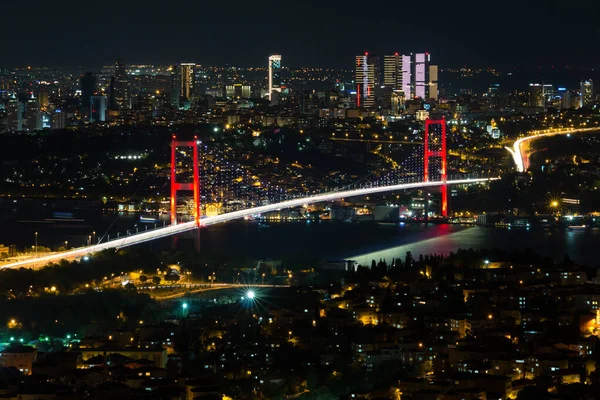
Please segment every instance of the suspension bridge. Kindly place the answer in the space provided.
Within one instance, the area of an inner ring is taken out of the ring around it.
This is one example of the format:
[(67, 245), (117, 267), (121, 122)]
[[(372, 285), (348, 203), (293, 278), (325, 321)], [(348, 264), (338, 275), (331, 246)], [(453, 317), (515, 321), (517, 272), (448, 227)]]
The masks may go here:
[[(413, 154), (412, 158), (422, 165), (418, 172), (400, 170), (367, 182), (361, 181), (341, 189), (317, 194), (312, 194), (276, 201), (270, 201), (266, 204), (258, 205), (213, 216), (201, 217), (201, 183), (207, 184), (207, 180), (201, 180), (199, 153), (198, 147), (200, 142), (196, 139), (183, 142), (173, 135), (171, 150), (171, 195), (170, 199), (171, 225), (98, 243), (57, 253), (4, 264), (0, 268), (39, 267), (62, 260), (80, 259), (105, 250), (118, 249), (184, 233), (212, 225), (289, 208), (359, 196), (364, 196), (390, 192), (417, 189), (440, 188), (441, 196), (441, 215), (446, 217), (448, 212), (447, 201), (447, 185), (481, 184), (498, 178), (478, 178), (448, 179), (446, 153), (446, 123), (442, 120), (426, 120), (422, 151)], [(178, 177), (178, 163), (177, 158), (180, 148), (191, 148), (193, 157), (192, 174), (192, 182), (179, 182)], [(179, 223), (177, 216), (178, 209), (177, 198), (178, 191), (193, 191), (193, 221)], [(211, 157), (206, 157), (206, 161), (210, 163)]]

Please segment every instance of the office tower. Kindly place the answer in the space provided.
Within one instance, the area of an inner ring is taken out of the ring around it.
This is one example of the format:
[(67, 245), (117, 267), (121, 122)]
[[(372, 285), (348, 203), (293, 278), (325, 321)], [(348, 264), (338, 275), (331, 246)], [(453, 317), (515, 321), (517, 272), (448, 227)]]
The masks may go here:
[(40, 107), (43, 111), (44, 110), (50, 105), (50, 95), (48, 90), (46, 89), (42, 89), (39, 91), (38, 98), (40, 103)]
[(529, 86), (529, 107), (545, 107), (545, 100), (544, 95), (543, 88), (542, 84), (532, 83)]
[(42, 123), (40, 109), (38, 100), (35, 97), (32, 92), (31, 95), (27, 102), (26, 114), (27, 122), (27, 131), (33, 131), (40, 130), (42, 127)]
[(52, 115), (52, 120), (51, 125), (52, 129), (56, 130), (59, 129), (64, 129), (66, 125), (66, 114), (64, 111), (63, 113), (61, 109), (55, 109)]
[(22, 131), (23, 127), (23, 107), (22, 103), (18, 100), (17, 96), (13, 93), (10, 98), (8, 103), (7, 110), (7, 126), (6, 128), (8, 132)]
[(547, 104), (552, 102), (552, 100), (556, 94), (555, 87), (551, 84), (544, 84), (542, 85), (544, 97)]
[(110, 93), (111, 97), (110, 102), (110, 108), (113, 110), (125, 110), (131, 108), (131, 100), (129, 83), (124, 64), (118, 61), (115, 65), (115, 70), (114, 75), (111, 80), (110, 89)]
[(180, 107), (181, 91), (181, 80), (180, 69), (178, 65), (176, 65), (171, 68), (170, 83), (170, 103), (172, 107), (178, 108)]
[(281, 64), (282, 56), (277, 54), (271, 55), (268, 59), (268, 88), (267, 95), (269, 100), (273, 100), (272, 95), (273, 92), (277, 92), (281, 93)]
[(398, 90), (402, 90), (402, 56), (397, 53), (393, 55), (384, 55), (384, 69), (383, 84), (386, 88), (390, 88), (395, 91)]
[(238, 83), (236, 84), (226, 86), (226, 96), (229, 98), (250, 98), (251, 96), (251, 87), (246, 85), (243, 85)]
[(594, 104), (593, 91), (593, 80), (584, 80), (586, 81), (581, 81), (580, 86), (580, 107), (590, 107)]
[(82, 111), (86, 117), (89, 116), (90, 103), (92, 95), (97, 91), (97, 83), (96, 78), (91, 72), (87, 72), (80, 80), (80, 87), (82, 95), (81, 98), (81, 107)]
[(416, 98), (420, 98), (424, 100), (429, 100), (429, 82), (428, 78), (429, 62), (429, 53), (415, 53), (413, 59), (413, 71), (412, 78), (413, 76), (414, 95)]
[(180, 80), (180, 96), (182, 100), (187, 101), (191, 101), (193, 95), (194, 79), (194, 72), (196, 64), (194, 63), (180, 63), (180, 72), (179, 76)]
[(379, 58), (375, 55), (369, 55), (369, 53), (365, 53), (364, 55), (356, 56), (355, 75), (355, 79), (357, 95), (357, 107), (362, 107), (371, 108), (375, 106), (375, 87), (380, 84), (379, 73)]
[(90, 97), (90, 123), (99, 122), (106, 122), (107, 100), (106, 96), (98, 94), (96, 94)]
[(402, 82), (401, 89), (404, 94), (406, 100), (414, 98), (414, 92), (412, 88), (412, 59), (411, 55), (402, 55)]
[(428, 95), (428, 99), (438, 100), (439, 93), (438, 88), (438, 65), (429, 65), (429, 72)]

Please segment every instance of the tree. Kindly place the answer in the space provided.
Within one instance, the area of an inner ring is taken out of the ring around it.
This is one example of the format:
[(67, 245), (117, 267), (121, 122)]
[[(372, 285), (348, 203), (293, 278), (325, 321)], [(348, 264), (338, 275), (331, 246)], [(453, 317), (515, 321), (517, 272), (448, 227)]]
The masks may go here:
[(152, 278), (152, 282), (156, 285), (159, 285), (161, 282), (161, 277), (157, 276), (155, 276)]
[(148, 281), (148, 277), (144, 275), (140, 275), (139, 280), (142, 283), (144, 283)]

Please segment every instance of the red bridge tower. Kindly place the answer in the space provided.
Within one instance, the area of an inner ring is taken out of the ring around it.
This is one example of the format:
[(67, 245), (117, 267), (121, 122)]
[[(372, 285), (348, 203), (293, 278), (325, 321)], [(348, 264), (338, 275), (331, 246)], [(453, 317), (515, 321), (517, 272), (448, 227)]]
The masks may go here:
[[(448, 213), (447, 184), (447, 158), (446, 135), (446, 123), (444, 117), (440, 120), (427, 119), (425, 122), (424, 149), (424, 181), (429, 182), (429, 161), (430, 157), (437, 157), (441, 158), (441, 180), (443, 183), (441, 187), (441, 194), (442, 206), (441, 213), (443, 217), (447, 217)], [(430, 127), (433, 125), (437, 125), (441, 126), (441, 149), (440, 147), (440, 143), (435, 139), (431, 141), (436, 143), (435, 149), (430, 149)]]
[[(194, 195), (194, 220), (198, 228), (200, 225), (200, 210), (201, 210), (199, 169), (198, 146), (197, 136), (195, 136), (193, 141), (179, 141), (174, 134), (172, 137), (171, 154), (171, 197), (170, 201), (171, 209), (171, 225), (177, 224), (177, 191), (193, 191)], [(177, 182), (177, 170), (176, 166), (177, 160), (176, 154), (179, 147), (188, 147), (193, 149), (193, 183), (181, 183)]]

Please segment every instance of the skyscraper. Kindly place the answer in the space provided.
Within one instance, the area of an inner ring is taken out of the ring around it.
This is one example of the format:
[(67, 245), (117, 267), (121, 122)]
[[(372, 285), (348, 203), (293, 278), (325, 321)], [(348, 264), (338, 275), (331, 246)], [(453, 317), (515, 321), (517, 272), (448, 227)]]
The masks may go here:
[(131, 108), (131, 100), (129, 82), (124, 64), (118, 61), (115, 65), (115, 73), (111, 80), (110, 91), (111, 98), (110, 99), (110, 108), (114, 110), (125, 110)]
[(171, 92), (170, 94), (171, 102), (171, 106), (178, 108), (180, 107), (181, 89), (181, 81), (180, 70), (179, 66), (176, 65), (171, 68), (170, 85)]
[(438, 100), (439, 93), (438, 84), (438, 65), (429, 65), (429, 72), (428, 95), (428, 99)]
[(412, 59), (411, 55), (402, 55), (402, 82), (401, 89), (403, 92), (406, 99), (412, 99), (414, 96), (414, 92), (412, 88)]
[(107, 101), (106, 96), (100, 94), (96, 94), (90, 97), (90, 119), (89, 119), (91, 123), (98, 122), (102, 122), (106, 121)]
[(97, 83), (96, 78), (91, 72), (87, 72), (80, 80), (80, 87), (82, 95), (81, 98), (81, 105), (82, 111), (86, 117), (89, 116), (89, 113), (91, 97), (97, 90)]
[(357, 95), (357, 107), (362, 107), (371, 108), (375, 106), (375, 87), (380, 84), (379, 71), (379, 58), (375, 55), (370, 55), (366, 52), (364, 55), (356, 56), (355, 73), (355, 79)]
[(545, 101), (543, 87), (540, 83), (531, 83), (529, 86), (529, 107), (545, 107)]
[(7, 125), (6, 130), (9, 132), (21, 131), (23, 128), (23, 108), (22, 104), (14, 93), (10, 97), (7, 108)]
[(193, 95), (194, 79), (194, 72), (196, 64), (194, 63), (180, 63), (180, 72), (179, 76), (180, 82), (180, 96), (182, 100), (187, 101), (191, 101)]
[(425, 100), (429, 100), (429, 81), (428, 77), (429, 67), (429, 53), (415, 53), (413, 59), (413, 72), (414, 96), (421, 99)]
[(37, 99), (32, 92), (31, 95), (27, 102), (26, 116), (27, 120), (27, 131), (34, 131), (42, 129), (42, 122), (39, 103)]
[(593, 80), (584, 80), (586, 81), (581, 81), (580, 86), (580, 107), (590, 107), (594, 104), (593, 91)]
[(397, 53), (393, 55), (384, 55), (384, 72), (383, 83), (386, 88), (390, 88), (395, 91), (396, 90), (402, 90), (402, 56)]
[(281, 71), (282, 63), (281, 65), (282, 56), (278, 54), (269, 56), (268, 63), (268, 90), (267, 95), (269, 100), (273, 100), (272, 95), (273, 92), (277, 92), (281, 93)]

